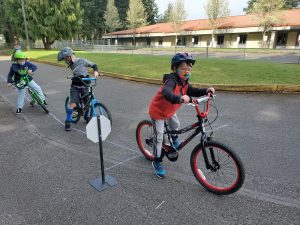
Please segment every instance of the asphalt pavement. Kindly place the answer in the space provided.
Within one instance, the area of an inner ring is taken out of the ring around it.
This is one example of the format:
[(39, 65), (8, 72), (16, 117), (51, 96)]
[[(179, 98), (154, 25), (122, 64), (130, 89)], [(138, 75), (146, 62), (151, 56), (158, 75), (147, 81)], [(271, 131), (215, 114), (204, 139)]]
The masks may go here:
[[(39, 106), (33, 108), (26, 102), (23, 115), (15, 115), (15, 107), (17, 95), (16, 90), (6, 87), (5, 78), (9, 69), (9, 61), (0, 59), (0, 194), (0, 225), (39, 224), (81, 224), (199, 224), (299, 224), (300, 218), (300, 129), (300, 96), (291, 94), (264, 94), (218, 93), (214, 105), (219, 109), (219, 119), (213, 124), (215, 139), (230, 146), (238, 153), (244, 164), (246, 171), (246, 180), (240, 192), (227, 196), (217, 196), (206, 191), (196, 181), (190, 168), (189, 160), (191, 152), (198, 140), (194, 140), (180, 154), (179, 160), (175, 163), (165, 160), (167, 175), (165, 179), (159, 179), (153, 173), (152, 166), (139, 152), (135, 139), (135, 129), (139, 121), (147, 118), (148, 104), (159, 86), (109, 78), (100, 78), (95, 91), (97, 97), (110, 109), (113, 119), (112, 132), (104, 144), (104, 153), (106, 173), (116, 178), (119, 184), (99, 193), (89, 185), (88, 181), (100, 175), (99, 154), (98, 146), (87, 139), (85, 133), (85, 121), (80, 121), (71, 132), (64, 132), (63, 123), (65, 117), (64, 102), (69, 90), (70, 80), (65, 79), (72, 74), (67, 68), (38, 64), (38, 70), (33, 79), (46, 91), (50, 114), (45, 114)], [(178, 114), (183, 127), (195, 121), (195, 113), (193, 107), (183, 106)], [(216, 114), (212, 110), (211, 117)]]

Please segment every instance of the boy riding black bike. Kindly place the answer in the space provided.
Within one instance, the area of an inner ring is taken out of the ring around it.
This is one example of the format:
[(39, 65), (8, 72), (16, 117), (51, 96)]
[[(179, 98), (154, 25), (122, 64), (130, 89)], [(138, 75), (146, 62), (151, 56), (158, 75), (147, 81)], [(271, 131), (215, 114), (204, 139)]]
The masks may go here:
[[(202, 89), (192, 87), (188, 82), (188, 81), (191, 76), (191, 71), (192, 67), (196, 61), (190, 53), (178, 53), (171, 59), (171, 67), (172, 73), (164, 75), (163, 81), (163, 85), (153, 98), (149, 108), (149, 112), (153, 125), (153, 134), (154, 140), (153, 147), (153, 151), (155, 155), (155, 159), (152, 164), (156, 175), (162, 179), (165, 175), (165, 171), (162, 162), (163, 155), (162, 152), (162, 148), (165, 120), (171, 130), (179, 130), (180, 123), (177, 117), (176, 112), (183, 103), (187, 103), (191, 100), (189, 96), (199, 97), (208, 93), (209, 92), (213, 93), (215, 92), (214, 88)], [(172, 135), (173, 144), (175, 149), (180, 145), (180, 142), (177, 135)]]

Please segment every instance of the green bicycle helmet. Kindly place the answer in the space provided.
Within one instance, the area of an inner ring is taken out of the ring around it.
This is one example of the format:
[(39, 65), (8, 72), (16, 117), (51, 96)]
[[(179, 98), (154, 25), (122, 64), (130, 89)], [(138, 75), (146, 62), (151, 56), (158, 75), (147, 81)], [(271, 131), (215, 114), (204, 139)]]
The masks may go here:
[(27, 59), (27, 54), (26, 53), (21, 51), (17, 51), (16, 53), (15, 51), (14, 58), (17, 59)]

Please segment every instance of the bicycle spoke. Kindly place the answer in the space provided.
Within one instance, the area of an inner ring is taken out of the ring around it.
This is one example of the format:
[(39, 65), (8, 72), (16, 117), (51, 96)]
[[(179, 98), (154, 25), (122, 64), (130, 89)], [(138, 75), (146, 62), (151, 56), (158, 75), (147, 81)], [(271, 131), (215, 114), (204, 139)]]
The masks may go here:
[[(209, 184), (211, 188), (216, 190), (223, 189), (225, 190), (235, 184), (239, 176), (238, 173), (238, 169), (235, 161), (233, 157), (227, 152), (220, 148), (213, 147), (213, 150), (210, 146), (206, 149), (209, 162), (212, 168), (207, 170), (203, 152), (200, 154), (198, 154), (197, 164), (198, 170), (198, 177), (200, 174), (202, 181), (200, 182)], [(214, 156), (216, 161), (212, 162), (212, 156), (211, 151), (213, 151)]]

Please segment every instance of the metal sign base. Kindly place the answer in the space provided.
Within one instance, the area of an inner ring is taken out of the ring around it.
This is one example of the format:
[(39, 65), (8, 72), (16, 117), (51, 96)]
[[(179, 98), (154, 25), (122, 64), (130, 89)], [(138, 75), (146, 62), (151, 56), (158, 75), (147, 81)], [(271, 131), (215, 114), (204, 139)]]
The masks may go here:
[(116, 179), (113, 177), (109, 175), (105, 175), (105, 181), (103, 182), (102, 178), (97, 178), (90, 181), (89, 182), (91, 186), (95, 188), (99, 192), (104, 190), (108, 188), (116, 185), (117, 183)]

